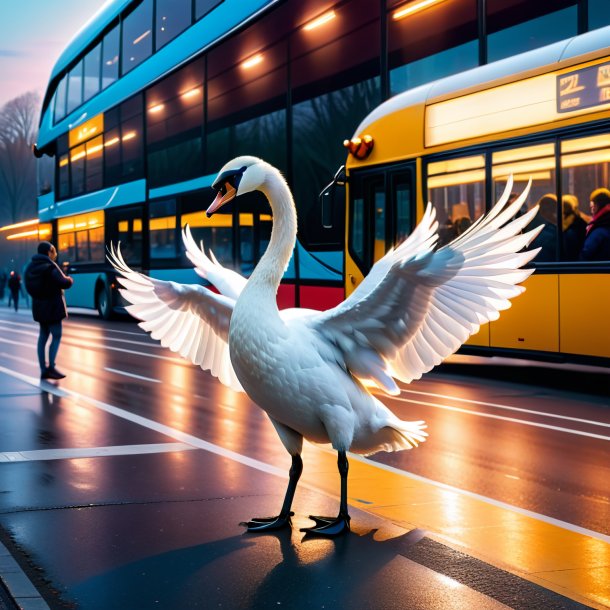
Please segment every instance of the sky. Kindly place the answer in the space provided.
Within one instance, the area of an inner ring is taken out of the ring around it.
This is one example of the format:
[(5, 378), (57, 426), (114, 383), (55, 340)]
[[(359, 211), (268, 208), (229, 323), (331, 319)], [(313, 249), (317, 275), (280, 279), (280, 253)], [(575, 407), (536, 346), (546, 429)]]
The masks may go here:
[(0, 0), (0, 107), (19, 95), (31, 91), (37, 91), (42, 98), (54, 64), (67, 44), (86, 22), (105, 4), (105, 0)]

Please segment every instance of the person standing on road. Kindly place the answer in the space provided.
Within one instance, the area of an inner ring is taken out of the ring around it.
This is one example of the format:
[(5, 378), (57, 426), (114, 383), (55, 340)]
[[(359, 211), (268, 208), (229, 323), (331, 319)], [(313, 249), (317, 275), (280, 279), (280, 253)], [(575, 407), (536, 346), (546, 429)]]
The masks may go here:
[[(34, 255), (25, 272), (25, 286), (32, 299), (32, 313), (34, 320), (38, 322), (40, 326), (38, 342), (38, 356), (41, 373), (41, 379), (61, 379), (66, 376), (55, 368), (55, 361), (62, 334), (62, 320), (68, 316), (63, 292), (72, 286), (74, 279), (65, 275), (56, 263), (57, 251), (51, 242), (43, 241), (38, 246), (38, 253)], [(46, 345), (50, 334), (52, 338), (49, 351), (48, 367), (45, 358)]]
[(18, 311), (18, 307), (20, 291), (21, 287), (21, 277), (14, 269), (10, 274), (8, 281), (8, 287), (10, 292), (8, 305), (10, 306), (12, 301), (12, 303), (16, 312)]

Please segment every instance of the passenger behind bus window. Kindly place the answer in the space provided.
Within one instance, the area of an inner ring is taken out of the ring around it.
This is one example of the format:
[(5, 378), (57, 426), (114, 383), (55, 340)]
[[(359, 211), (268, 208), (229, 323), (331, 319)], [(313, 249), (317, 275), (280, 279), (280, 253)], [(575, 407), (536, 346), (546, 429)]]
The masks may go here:
[(439, 247), (451, 242), (455, 238), (463, 233), (472, 223), (469, 206), (466, 202), (460, 202), (452, 205), (451, 215), (447, 217), (445, 223), (440, 223), (439, 230)]
[(586, 228), (586, 235), (583, 247), (580, 254), (581, 260), (590, 261), (610, 261), (610, 190), (603, 188), (598, 188), (591, 193), (590, 200), (590, 209), (592, 217)]
[(562, 197), (562, 224), (563, 238), (564, 260), (571, 261), (579, 260), (579, 256), (585, 239), (587, 222), (590, 220), (580, 212), (578, 199), (575, 195), (567, 194)]
[(545, 194), (538, 202), (539, 209), (537, 214), (526, 229), (530, 230), (544, 223), (543, 229), (532, 243), (530, 248), (542, 248), (533, 262), (549, 262), (556, 261), (557, 257), (557, 197), (553, 194)]

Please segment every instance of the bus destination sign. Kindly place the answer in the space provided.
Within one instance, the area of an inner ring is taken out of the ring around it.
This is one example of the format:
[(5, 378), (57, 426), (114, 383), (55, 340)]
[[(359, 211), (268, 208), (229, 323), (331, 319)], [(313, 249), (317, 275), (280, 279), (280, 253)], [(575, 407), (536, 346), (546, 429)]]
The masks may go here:
[(564, 113), (610, 103), (610, 62), (609, 62), (573, 71), (557, 76), (557, 112)]

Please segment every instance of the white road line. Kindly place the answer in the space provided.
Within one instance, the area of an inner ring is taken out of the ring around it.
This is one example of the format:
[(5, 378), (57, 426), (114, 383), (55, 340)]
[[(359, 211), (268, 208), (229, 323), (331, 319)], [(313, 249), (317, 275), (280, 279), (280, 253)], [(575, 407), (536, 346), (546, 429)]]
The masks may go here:
[(0, 463), (11, 463), (31, 461), (44, 461), (62, 459), (78, 459), (100, 457), (135, 455), (172, 452), (188, 450), (195, 450), (193, 446), (183, 443), (159, 443), (155, 444), (148, 444), (83, 448), (51, 449), (0, 453)]
[(115, 369), (107, 367), (104, 369), (109, 372), (129, 377), (141, 380), (146, 381), (157, 383), (161, 383), (161, 380), (154, 378), (147, 377)]
[(608, 441), (610, 441), (610, 437), (583, 431), (544, 424), (536, 422), (475, 411), (452, 406), (404, 398), (396, 397), (394, 400), (451, 411), (486, 418), (494, 419), (535, 427), (543, 428), (556, 431)]
[[(224, 457), (266, 473), (275, 475), (287, 479), (287, 472), (277, 467), (221, 447), (189, 434), (98, 400), (68, 389), (59, 388), (49, 383), (41, 382), (37, 379), (5, 368), (0, 365), (1, 372), (58, 396), (69, 396), (88, 403), (103, 411), (147, 428), (161, 433), (176, 440)], [(377, 468), (390, 471), (403, 477), (425, 482), (437, 487), (480, 500), (489, 504), (509, 510), (558, 527), (610, 543), (610, 536), (505, 503), (471, 492), (457, 488), (376, 462), (358, 455), (350, 454), (351, 459), (356, 459)], [(315, 447), (322, 451), (333, 452), (320, 447)]]
[(400, 393), (407, 393), (421, 395), (450, 400), (485, 406), (489, 406), (494, 408), (536, 415), (577, 422), (597, 426), (610, 427), (610, 423), (594, 421), (551, 413), (526, 409), (495, 403), (463, 398), (454, 396), (414, 390), (408, 389), (402, 389)]
[(6, 352), (0, 352), (0, 357), (3, 357), (18, 361), (34, 367), (37, 368), (39, 366), (37, 361), (33, 361), (32, 359), (28, 359), (13, 355)]

